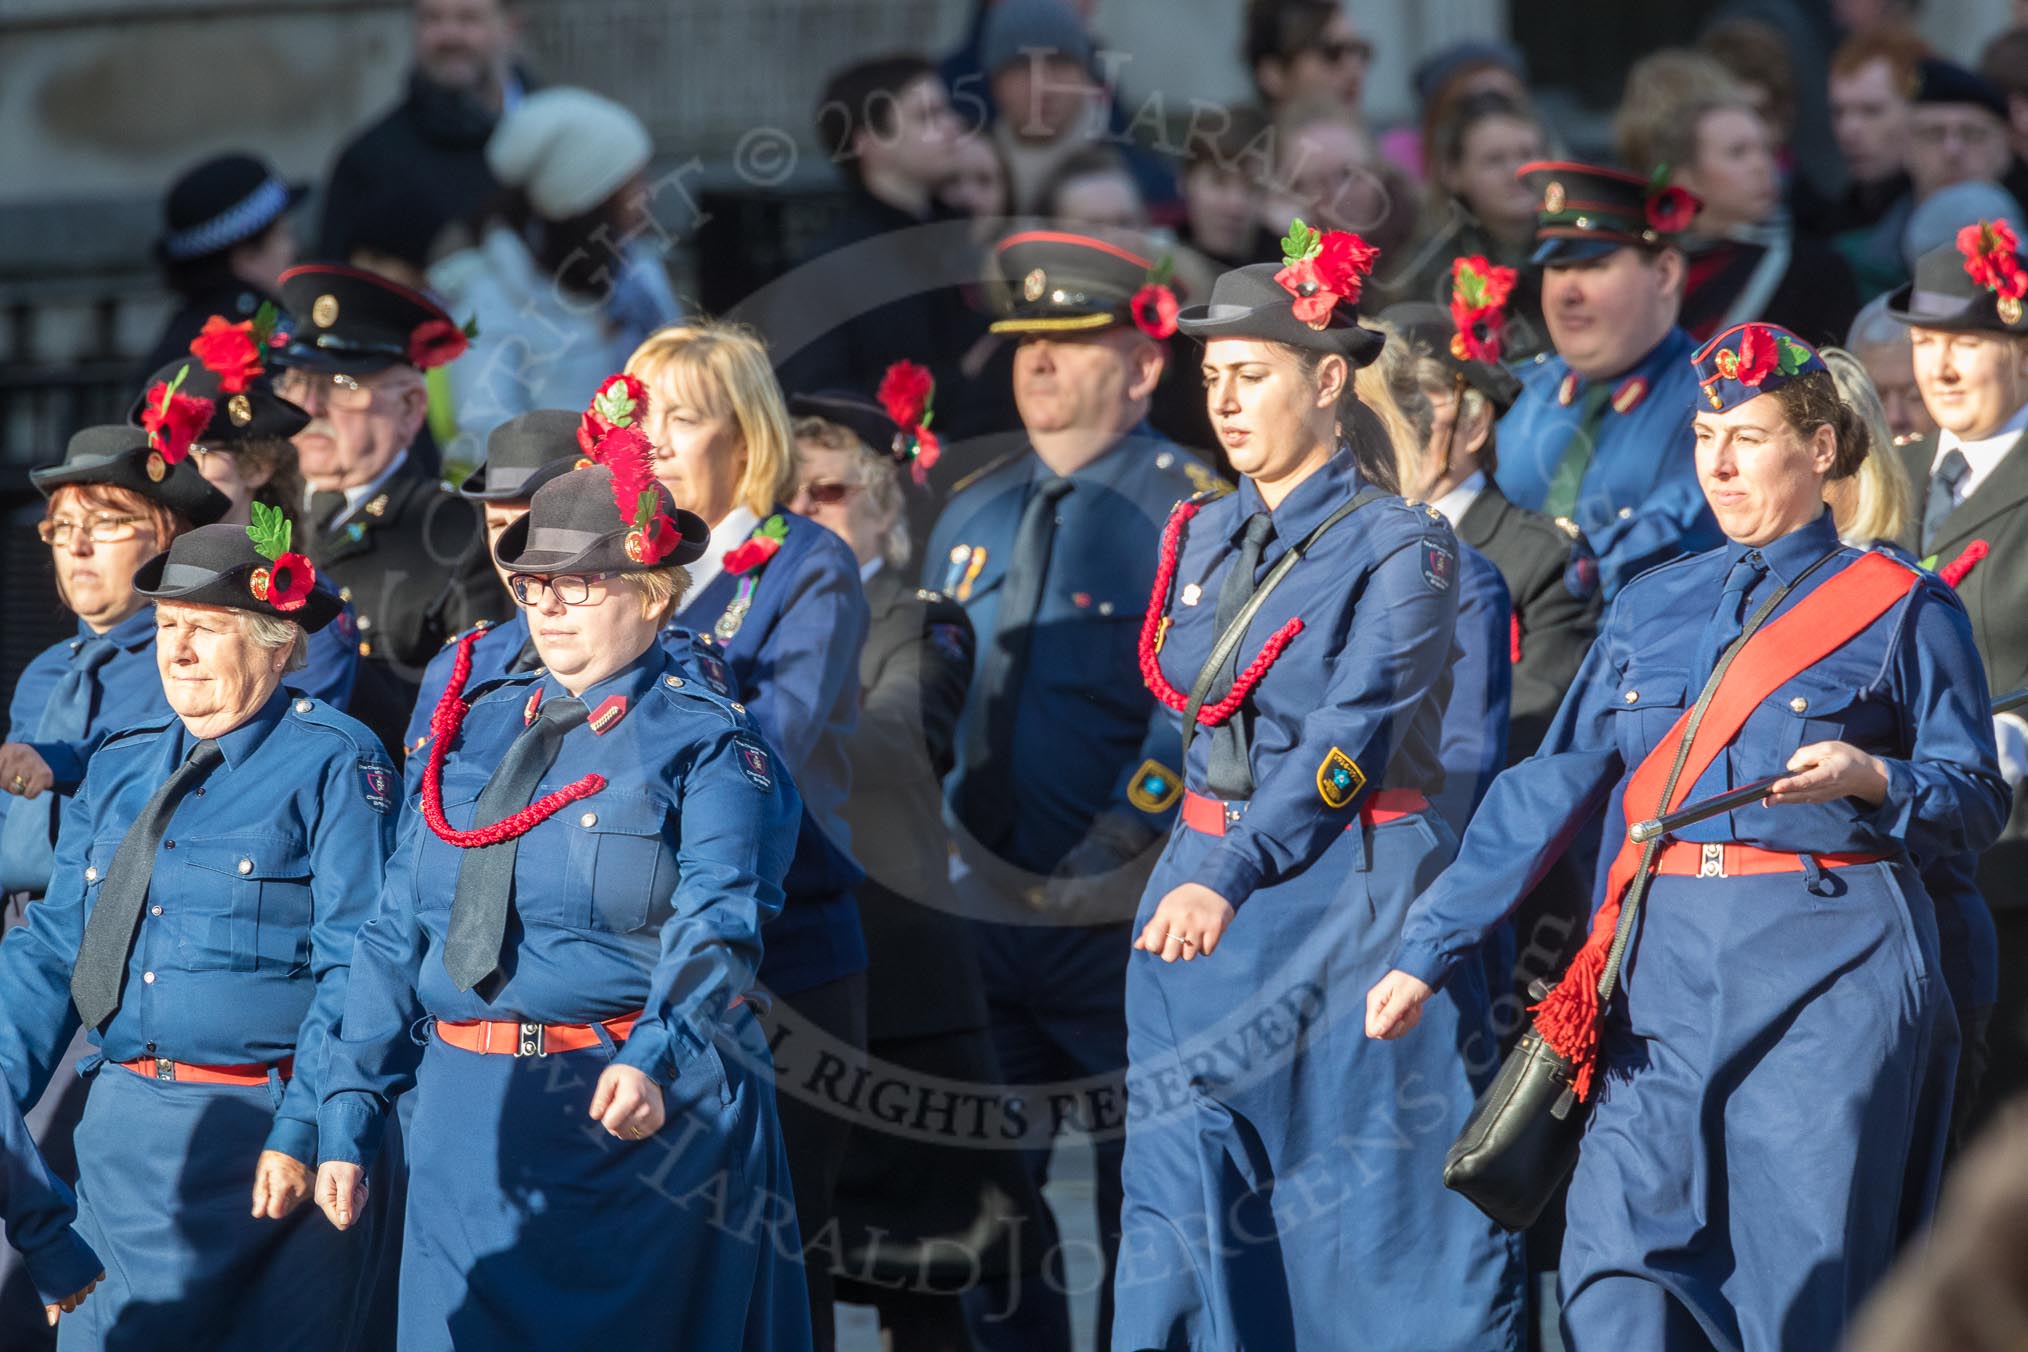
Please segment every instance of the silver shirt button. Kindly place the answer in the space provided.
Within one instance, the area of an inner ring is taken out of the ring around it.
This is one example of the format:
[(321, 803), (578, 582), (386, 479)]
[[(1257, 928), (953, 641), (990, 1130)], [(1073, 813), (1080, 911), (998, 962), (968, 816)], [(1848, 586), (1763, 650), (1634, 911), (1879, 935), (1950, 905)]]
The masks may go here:
[(1789, 703), (1791, 710), (1799, 714), (1805, 712), (1808, 707), (1808, 699), (1799, 696), (1792, 699)]
[(296, 702), (295, 708), (298, 713), (307, 713), (312, 711), (313, 707), (313, 702), (308, 699), (301, 699)]
[(242, 875), (247, 875), (251, 873), (253, 869), (253, 863), (250, 858), (243, 858), (238, 861), (237, 868), (238, 872)]
[(95, 882), (99, 876), (99, 871), (94, 865), (86, 869), (84, 873), (84, 877), (87, 882)]
[(1625, 702), (1630, 705), (1638, 702), (1640, 693), (1636, 690), (1630, 689), (1625, 692), (1624, 697)]
[(596, 813), (592, 812), (585, 812), (580, 819), (581, 825), (586, 828), (590, 828), (596, 825), (598, 819)]
[(143, 975), (144, 984), (154, 984), (156, 980), (156, 974), (151, 971), (146, 971)]

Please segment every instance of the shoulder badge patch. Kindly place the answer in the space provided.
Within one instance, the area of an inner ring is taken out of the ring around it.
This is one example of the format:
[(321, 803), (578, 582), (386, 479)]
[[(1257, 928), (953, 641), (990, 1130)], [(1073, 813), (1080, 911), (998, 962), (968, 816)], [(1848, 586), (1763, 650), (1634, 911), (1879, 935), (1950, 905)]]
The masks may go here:
[(1339, 748), (1332, 746), (1317, 769), (1316, 782), (1320, 797), (1326, 807), (1336, 810), (1348, 806), (1366, 783), (1366, 777), (1353, 760)]
[(691, 663), (697, 672), (716, 693), (729, 697), (730, 689), (725, 669), (721, 660), (714, 655), (693, 650), (691, 657)]
[(1423, 580), (1435, 592), (1449, 591), (1455, 570), (1455, 554), (1448, 543), (1437, 537), (1425, 537), (1420, 547), (1420, 561)]
[(362, 796), (369, 807), (382, 814), (391, 812), (395, 806), (394, 791), (396, 780), (394, 773), (388, 766), (379, 762), (363, 760), (356, 763), (362, 786)]
[(1128, 800), (1132, 806), (1146, 813), (1157, 814), (1165, 811), (1174, 804), (1181, 795), (1184, 787), (1182, 777), (1152, 758), (1147, 760), (1136, 770), (1127, 790)]
[(766, 791), (773, 787), (772, 769), (769, 754), (755, 739), (743, 733), (735, 736), (734, 743), (741, 770), (758, 789)]

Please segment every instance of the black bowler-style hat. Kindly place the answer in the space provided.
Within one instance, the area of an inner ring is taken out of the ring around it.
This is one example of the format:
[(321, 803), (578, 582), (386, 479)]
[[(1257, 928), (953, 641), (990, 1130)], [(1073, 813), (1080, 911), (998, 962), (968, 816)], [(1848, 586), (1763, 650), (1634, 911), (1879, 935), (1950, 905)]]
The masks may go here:
[(675, 539), (670, 552), (651, 562), (640, 557), (639, 527), (617, 509), (613, 469), (601, 464), (572, 470), (543, 484), (533, 495), (529, 512), (506, 528), (495, 545), (494, 556), (499, 565), (510, 572), (538, 573), (587, 572), (633, 572), (691, 562), (704, 554), (711, 532), (700, 517), (677, 507), (666, 487), (649, 478), (642, 490), (655, 493), (659, 513), (670, 519)]
[(424, 371), (454, 359), (464, 351), (468, 336), (435, 299), (368, 271), (337, 264), (314, 264), (295, 267), (281, 274), (279, 287), (282, 304), (294, 321), (290, 344), (276, 355), (277, 364), (316, 371), (367, 374), (404, 364)]
[[(1885, 310), (1892, 318), (1913, 326), (1948, 331), (2017, 335), (2028, 333), (2028, 310), (2020, 297), (2010, 297), (2003, 290), (1977, 282), (1967, 269), (1968, 257), (1958, 243), (1946, 243), (1918, 257), (1912, 280), (1890, 293)], [(2011, 247), (2004, 252), (2009, 260), (2014, 259)]]
[(288, 439), (310, 423), (310, 415), (299, 406), (275, 394), (271, 380), (264, 374), (250, 378), (246, 391), (229, 395), (221, 391), (218, 375), (193, 356), (170, 362), (151, 375), (127, 411), (130, 424), (140, 427), (152, 395), (158, 399), (161, 387), (174, 384), (182, 372), (179, 393), (213, 402), (212, 420), (194, 437), (194, 442), (210, 450), (234, 450), (237, 443), (258, 439)]
[(1355, 366), (1365, 366), (1377, 358), (1386, 340), (1382, 333), (1359, 325), (1356, 302), (1341, 301), (1333, 309), (1321, 330), (1296, 317), (1294, 310), (1298, 297), (1276, 280), (1284, 265), (1261, 262), (1225, 272), (1215, 280), (1207, 304), (1183, 308), (1177, 321), (1181, 331), (1204, 342), (1224, 337), (1258, 339), (1344, 356)]
[(265, 162), (249, 154), (235, 153), (209, 159), (191, 168), (172, 184), (164, 200), (164, 229), (155, 247), (158, 258), (167, 263), (178, 264), (207, 258), (260, 235), (304, 198), (307, 189), (287, 185)]
[(46, 499), (65, 485), (104, 484), (125, 488), (173, 510), (197, 527), (220, 521), (231, 509), (231, 501), (205, 480), (187, 456), (172, 464), (150, 444), (149, 433), (134, 426), (109, 424), (83, 428), (70, 439), (63, 464), (30, 471), (31, 482)]
[(148, 560), (135, 572), (135, 592), (155, 600), (224, 607), (298, 623), (307, 633), (319, 631), (341, 612), (343, 603), (335, 593), (316, 583), (314, 568), (303, 556), (284, 552), (271, 559), (254, 541), (251, 528), (221, 523), (205, 526), (178, 536), (167, 551)]
[(1530, 261), (1539, 266), (1571, 265), (1600, 259), (1625, 246), (1653, 250), (1673, 245), (1703, 205), (1694, 194), (1666, 182), (1666, 172), (1647, 178), (1620, 169), (1562, 161), (1540, 161), (1523, 165), (1515, 173), (1537, 195), (1537, 248)]
[(478, 502), (528, 501), (541, 486), (574, 468), (584, 455), (576, 435), (581, 415), (564, 410), (542, 409), (520, 414), (500, 424), (489, 434), (485, 458), (459, 486), (459, 495)]
[(786, 401), (792, 418), (812, 417), (833, 423), (849, 430), (877, 454), (902, 460), (907, 458), (907, 437), (899, 423), (874, 400), (847, 391), (826, 390), (810, 394), (791, 394)]
[(1397, 329), (1408, 342), (1424, 349), (1455, 375), (1462, 375), (1468, 387), (1477, 391), (1491, 403), (1496, 415), (1504, 414), (1518, 398), (1522, 390), (1521, 381), (1502, 364), (1460, 357), (1453, 343), (1457, 330), (1453, 316), (1444, 308), (1428, 302), (1408, 302), (1391, 306), (1379, 318)]

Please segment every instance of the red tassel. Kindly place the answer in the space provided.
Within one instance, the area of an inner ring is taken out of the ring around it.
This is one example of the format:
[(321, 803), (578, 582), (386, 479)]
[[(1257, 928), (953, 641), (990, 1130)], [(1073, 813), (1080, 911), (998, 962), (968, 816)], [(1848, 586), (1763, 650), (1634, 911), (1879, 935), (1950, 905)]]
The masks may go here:
[(1588, 1099), (1596, 1071), (1600, 1015), (1598, 989), (1620, 911), (1617, 901), (1599, 907), (1586, 941), (1560, 981), (1542, 1001), (1532, 1007), (1536, 1028), (1548, 1046), (1573, 1063), (1573, 1089), (1580, 1101)]
[(1938, 577), (1955, 590), (1967, 575), (1990, 554), (1990, 547), (1985, 539), (1975, 539), (1954, 560), (1938, 569)]
[(490, 826), (468, 831), (451, 828), (443, 812), (441, 792), (442, 767), (450, 745), (470, 707), (461, 697), (471, 671), (471, 649), (487, 630), (476, 630), (459, 639), (451, 676), (431, 717), (431, 746), (422, 784), (422, 808), (426, 823), (438, 837), (459, 848), (476, 848), (520, 837), (571, 803), (601, 791), (607, 781), (599, 774), (590, 774), (531, 803), (528, 807)]
[[(1158, 570), (1140, 635), (1139, 664), (1144, 684), (1160, 703), (1179, 712), (1187, 710), (1188, 695), (1169, 684), (1160, 669), (1157, 641), (1167, 611), (1183, 525), (1197, 514), (1201, 504), (1184, 500), (1173, 509), (1163, 534)], [(1300, 618), (1292, 618), (1265, 642), (1253, 662), (1241, 672), (1227, 696), (1215, 704), (1201, 707), (1196, 718), (1200, 726), (1216, 726), (1230, 719), (1304, 625)]]
[(1523, 653), (1522, 642), (1522, 629), (1518, 615), (1510, 615), (1510, 662), (1517, 665), (1521, 662)]

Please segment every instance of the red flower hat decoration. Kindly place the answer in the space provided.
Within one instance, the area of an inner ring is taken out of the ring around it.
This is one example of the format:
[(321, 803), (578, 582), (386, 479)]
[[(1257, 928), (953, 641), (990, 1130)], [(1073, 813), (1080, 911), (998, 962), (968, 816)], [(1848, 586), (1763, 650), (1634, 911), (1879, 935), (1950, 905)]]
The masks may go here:
[(417, 326), (410, 335), (407, 357), (410, 364), (423, 372), (446, 364), (463, 355), (478, 334), (475, 317), (461, 327), (445, 319), (432, 319)]
[(303, 606), (313, 588), (316, 576), (314, 566), (303, 555), (290, 551), (292, 525), (281, 509), (256, 501), (251, 506), (252, 522), (245, 530), (260, 555), (270, 560), (270, 567), (256, 569), (249, 579), (249, 589), (255, 599), (264, 601), (283, 612), (291, 612)]
[(1353, 233), (1335, 230), (1318, 233), (1297, 217), (1283, 241), (1284, 265), (1274, 280), (1297, 298), (1291, 308), (1296, 318), (1315, 330), (1326, 329), (1339, 302), (1356, 302), (1380, 252)]
[(592, 455), (601, 440), (618, 428), (639, 425), (645, 420), (649, 406), (649, 394), (643, 382), (630, 374), (620, 373), (609, 377), (595, 393), (579, 424), (576, 436), (581, 449), (587, 456)]
[(577, 437), (583, 447), (590, 433), (595, 438), (587, 448), (592, 461), (609, 469), (616, 509), (622, 522), (629, 527), (624, 547), (630, 560), (645, 566), (657, 566), (682, 540), (673, 520), (662, 508), (662, 493), (655, 481), (651, 444), (637, 423), (647, 410), (646, 390), (636, 378), (621, 373), (603, 383), (580, 421)]
[(179, 389), (188, 374), (187, 363), (171, 382), (158, 382), (149, 389), (141, 420), (143, 428), (149, 433), (149, 446), (159, 454), (166, 465), (172, 466), (186, 458), (193, 443), (210, 423), (216, 407), (211, 400), (179, 393)]
[(1454, 259), (1450, 313), (1457, 330), (1451, 345), (1453, 355), (1460, 359), (1498, 364), (1501, 356), (1506, 304), (1518, 279), (1515, 269), (1493, 265), (1482, 255)]
[(208, 317), (199, 334), (189, 345), (189, 350), (217, 379), (220, 392), (228, 395), (244, 393), (265, 369), (265, 356), (275, 329), (277, 313), (272, 303), (264, 302), (252, 319), (231, 323), (218, 314)]
[(890, 364), (883, 375), (875, 396), (888, 416), (899, 426), (907, 444), (898, 448), (910, 462), (911, 476), (919, 486), (926, 482), (927, 471), (936, 464), (940, 456), (940, 441), (929, 429), (933, 418), (934, 378), (927, 368), (906, 359)]
[(1964, 256), (1964, 269), (1973, 281), (1996, 295), (2001, 319), (2010, 325), (2022, 318), (2022, 300), (2028, 296), (2028, 270), (2024, 270), (2018, 255), (2018, 240), (2005, 220), (1982, 221), (1961, 229), (1957, 237), (1957, 247)]

